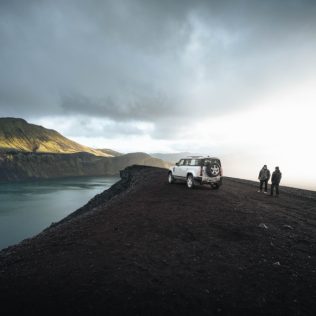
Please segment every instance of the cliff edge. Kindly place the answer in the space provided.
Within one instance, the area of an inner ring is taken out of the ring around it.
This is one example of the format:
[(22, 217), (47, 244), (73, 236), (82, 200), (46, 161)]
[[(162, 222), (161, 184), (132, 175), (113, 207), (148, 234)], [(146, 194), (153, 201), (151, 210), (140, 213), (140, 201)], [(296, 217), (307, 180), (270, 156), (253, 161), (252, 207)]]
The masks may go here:
[(189, 190), (182, 184), (167, 184), (167, 170), (151, 167), (133, 166), (125, 169), (121, 174), (122, 180), (93, 199), (86, 205), (58, 223), (54, 224), (35, 237), (0, 252), (0, 277), (1, 311), (9, 315), (23, 314), (112, 315), (126, 314), (133, 315), (314, 315), (316, 311), (316, 233), (316, 202), (314, 194), (306, 195), (283, 189), (279, 198), (273, 198), (256, 192), (254, 183), (226, 178), (220, 190), (211, 190), (208, 186)]

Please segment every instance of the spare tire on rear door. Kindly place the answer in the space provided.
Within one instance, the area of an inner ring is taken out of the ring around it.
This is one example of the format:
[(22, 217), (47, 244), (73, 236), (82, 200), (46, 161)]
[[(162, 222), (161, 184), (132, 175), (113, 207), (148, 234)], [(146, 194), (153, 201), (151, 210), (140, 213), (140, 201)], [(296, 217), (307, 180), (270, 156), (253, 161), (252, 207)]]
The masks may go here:
[(206, 172), (209, 177), (215, 177), (219, 175), (220, 173), (220, 167), (217, 163), (211, 162), (207, 162), (206, 165)]

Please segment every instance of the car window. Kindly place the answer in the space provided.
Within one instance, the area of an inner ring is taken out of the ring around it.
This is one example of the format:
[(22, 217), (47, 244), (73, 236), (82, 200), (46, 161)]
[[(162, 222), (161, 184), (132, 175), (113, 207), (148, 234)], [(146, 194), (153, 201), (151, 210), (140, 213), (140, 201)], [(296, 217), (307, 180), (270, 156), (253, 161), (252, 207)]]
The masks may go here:
[(190, 165), (191, 159), (185, 159), (184, 164), (185, 165), (187, 166)]
[(206, 160), (205, 158), (204, 163), (205, 166), (211, 163), (211, 160), (207, 159)]
[(200, 160), (196, 159), (192, 159), (190, 162), (190, 166), (199, 166), (200, 162)]
[(219, 165), (220, 167), (221, 165), (221, 164), (219, 160), (217, 159), (205, 159), (204, 162), (204, 166), (206, 166), (206, 165), (215, 163)]
[(182, 160), (184, 159), (180, 160), (178, 164), (179, 164), (179, 166), (185, 165), (184, 164), (184, 160)]

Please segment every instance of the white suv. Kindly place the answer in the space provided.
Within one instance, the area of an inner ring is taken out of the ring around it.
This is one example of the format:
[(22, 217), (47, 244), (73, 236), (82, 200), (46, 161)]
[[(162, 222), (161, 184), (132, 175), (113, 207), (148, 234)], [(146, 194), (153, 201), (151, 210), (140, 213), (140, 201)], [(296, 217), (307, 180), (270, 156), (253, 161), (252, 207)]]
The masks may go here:
[(173, 183), (177, 180), (185, 182), (190, 189), (199, 184), (210, 184), (213, 189), (218, 189), (222, 183), (222, 169), (220, 159), (215, 157), (191, 156), (186, 158), (180, 159), (180, 161), (170, 168), (168, 174), (168, 182)]

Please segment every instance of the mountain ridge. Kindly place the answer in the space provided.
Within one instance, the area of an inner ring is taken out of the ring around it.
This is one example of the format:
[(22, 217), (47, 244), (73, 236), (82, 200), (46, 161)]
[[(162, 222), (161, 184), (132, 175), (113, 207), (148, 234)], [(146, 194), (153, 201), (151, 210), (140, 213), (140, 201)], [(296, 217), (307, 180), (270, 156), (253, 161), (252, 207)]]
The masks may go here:
[(142, 152), (130, 153), (115, 157), (100, 157), (86, 152), (67, 154), (44, 153), (15, 152), (10, 154), (4, 153), (0, 153), (0, 181), (4, 182), (8, 182), (26, 180), (45, 179), (66, 177), (89, 176), (109, 176), (118, 175), (121, 170), (132, 165), (140, 165), (158, 167), (167, 169), (170, 165), (168, 163), (156, 158), (151, 157), (150, 155)]
[(131, 165), (141, 165), (168, 168), (169, 164), (160, 159), (152, 157), (148, 153), (138, 152), (123, 154), (110, 149), (93, 149), (89, 147), (81, 145), (68, 139), (56, 131), (47, 129), (41, 126), (27, 123), (24, 119), (8, 118), (0, 118), (0, 181), (16, 181), (32, 179), (85, 176), (106, 176), (119, 174), (120, 170)]
[(97, 156), (101, 156), (108, 157), (113, 156), (108, 153), (79, 144), (65, 137), (55, 130), (46, 128), (39, 125), (29, 123), (25, 120), (20, 118), (4, 117), (6, 118), (0, 118), (0, 151), (4, 152), (11, 151), (37, 152), (40, 153), (66, 153), (87, 152)]
[(113, 156), (114, 157), (124, 155), (123, 153), (110, 149), (106, 148), (98, 148), (97, 150), (109, 155)]

